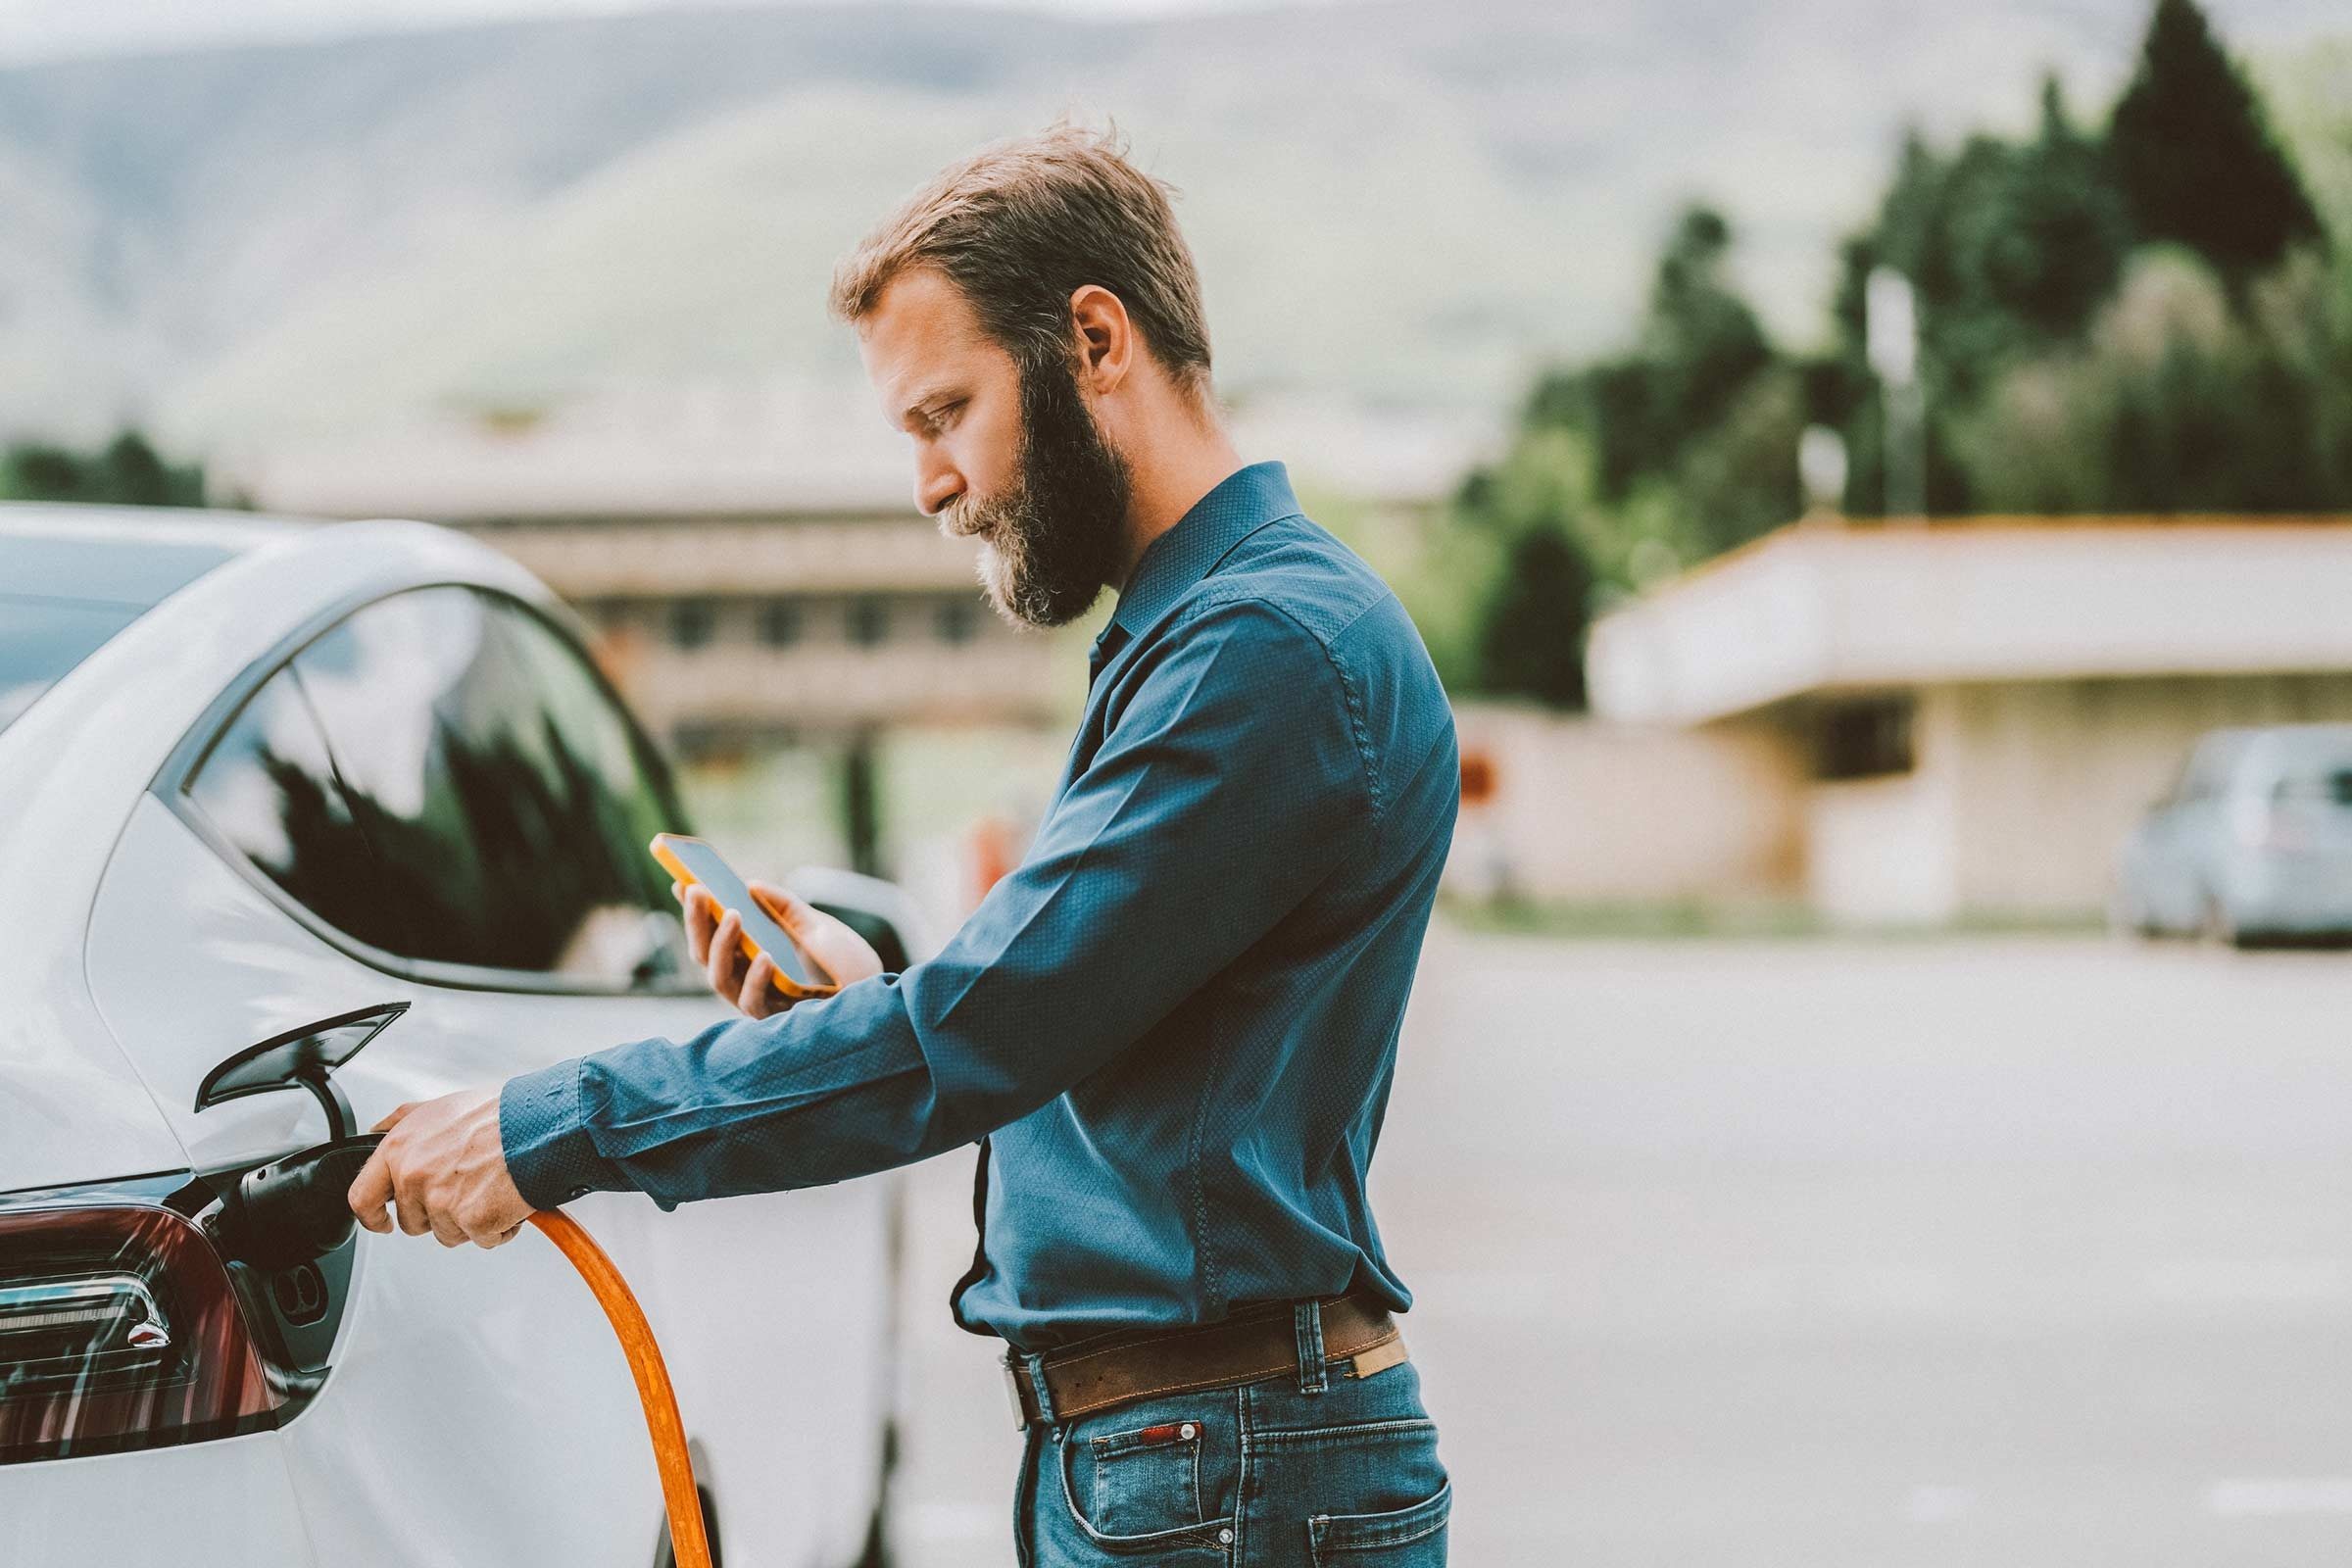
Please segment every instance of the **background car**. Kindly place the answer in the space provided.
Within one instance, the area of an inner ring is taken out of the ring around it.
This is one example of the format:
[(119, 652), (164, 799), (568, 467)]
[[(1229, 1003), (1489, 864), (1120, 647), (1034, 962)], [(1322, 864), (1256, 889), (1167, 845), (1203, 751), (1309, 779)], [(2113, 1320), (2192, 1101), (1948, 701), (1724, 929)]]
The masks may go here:
[[(0, 1561), (29, 1563), (646, 1565), (667, 1554), (656, 1471), (623, 1357), (583, 1282), (535, 1233), (493, 1251), (360, 1233), (311, 1277), (262, 1277), (223, 1256), (188, 1216), (236, 1173), (327, 1137), (323, 1095), (268, 1092), (193, 1109), (208, 1071), (252, 1044), (353, 1010), (405, 1002), (407, 1012), (332, 1075), (364, 1129), (400, 1102), (489, 1082), (615, 1041), (689, 1034), (726, 1013), (687, 958), (666, 877), (645, 853), (652, 832), (689, 829), (661, 758), (583, 651), (569, 614), (521, 567), (449, 530), (399, 521), (327, 525), (90, 508), (0, 507)], [(896, 1177), (659, 1209), (639, 1194), (591, 1194), (568, 1206), (621, 1266), (661, 1336), (723, 1551), (745, 1562), (844, 1564), (875, 1551), (891, 1414)], [(905, 937), (840, 878), (817, 895), (887, 942)]]
[(2198, 741), (2167, 796), (2152, 808), (2128, 842), (2121, 858), (2113, 920), (2120, 927), (2150, 935), (2198, 932), (2233, 944), (2352, 934), (2352, 724), (2295, 724), (2215, 730)]

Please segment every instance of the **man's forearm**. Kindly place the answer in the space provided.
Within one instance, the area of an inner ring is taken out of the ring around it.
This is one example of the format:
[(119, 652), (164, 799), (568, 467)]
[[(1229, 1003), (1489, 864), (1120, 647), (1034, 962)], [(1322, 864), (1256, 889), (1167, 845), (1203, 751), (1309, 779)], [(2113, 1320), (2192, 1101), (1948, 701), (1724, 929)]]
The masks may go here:
[(679, 1043), (658, 1038), (620, 1045), (510, 1079), (500, 1095), (500, 1137), (514, 1183), (534, 1208), (548, 1208), (597, 1189), (641, 1191), (666, 1210), (693, 1200), (817, 1186), (908, 1163), (986, 1132), (956, 1113), (957, 1097), (944, 1094), (924, 1053), (896, 977), (886, 977), (770, 1018), (723, 1020)]

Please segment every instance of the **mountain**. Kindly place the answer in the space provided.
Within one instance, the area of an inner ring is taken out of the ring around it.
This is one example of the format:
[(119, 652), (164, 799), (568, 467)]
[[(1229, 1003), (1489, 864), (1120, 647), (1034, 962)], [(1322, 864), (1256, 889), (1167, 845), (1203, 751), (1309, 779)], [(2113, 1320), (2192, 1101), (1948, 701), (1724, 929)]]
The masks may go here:
[[(1709, 198), (1740, 227), (1740, 269), (1778, 330), (1800, 341), (1817, 334), (1834, 240), (1872, 201), (1903, 125), (2024, 124), (2041, 69), (2060, 70), (2081, 112), (2104, 110), (2144, 22), (2142, 0), (1989, 0), (1976, 7), (1893, 8), (1878, 0), (1459, 1), (1444, 6), (1373, 1), (1102, 22), (960, 5), (883, 4), (643, 12), (304, 43), (96, 58), (0, 69), (0, 427), (80, 435), (131, 416), (197, 447), (340, 436), (438, 411), (544, 406), (599, 385), (793, 372), (854, 378), (853, 345), (820, 310), (831, 260), (901, 194), (954, 155), (1069, 109), (1116, 118), (1143, 165), (1171, 180), (1203, 272), (1222, 387), (1232, 396), (1294, 394), (1456, 413), (1503, 408), (1538, 360), (1619, 337), (1676, 203)], [(2335, 0), (2232, 0), (2214, 9), (2225, 35), (2279, 48), (2327, 30)]]

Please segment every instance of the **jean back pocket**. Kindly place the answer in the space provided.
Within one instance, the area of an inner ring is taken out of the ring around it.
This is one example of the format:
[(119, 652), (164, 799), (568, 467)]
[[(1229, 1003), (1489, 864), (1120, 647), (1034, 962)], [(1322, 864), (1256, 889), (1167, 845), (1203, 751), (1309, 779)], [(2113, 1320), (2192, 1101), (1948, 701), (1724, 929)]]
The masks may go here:
[(1403, 1508), (1383, 1512), (1348, 1515), (1316, 1514), (1307, 1521), (1312, 1561), (1321, 1568), (1417, 1568), (1446, 1562), (1446, 1535), (1452, 1499), (1450, 1478), (1431, 1497)]

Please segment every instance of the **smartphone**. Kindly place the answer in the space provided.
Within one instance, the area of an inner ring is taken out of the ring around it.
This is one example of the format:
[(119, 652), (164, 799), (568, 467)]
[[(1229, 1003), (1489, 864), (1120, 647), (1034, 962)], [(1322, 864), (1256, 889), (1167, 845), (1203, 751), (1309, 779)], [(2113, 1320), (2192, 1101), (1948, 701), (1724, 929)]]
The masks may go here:
[(839, 989), (836, 979), (803, 949), (784, 925), (754, 896), (746, 883), (710, 843), (699, 838), (664, 833), (656, 835), (649, 846), (653, 857), (683, 885), (700, 884), (711, 894), (722, 909), (735, 911), (741, 922), (740, 948), (748, 960), (764, 953), (775, 963), (775, 988), (795, 1000), (828, 995)]

